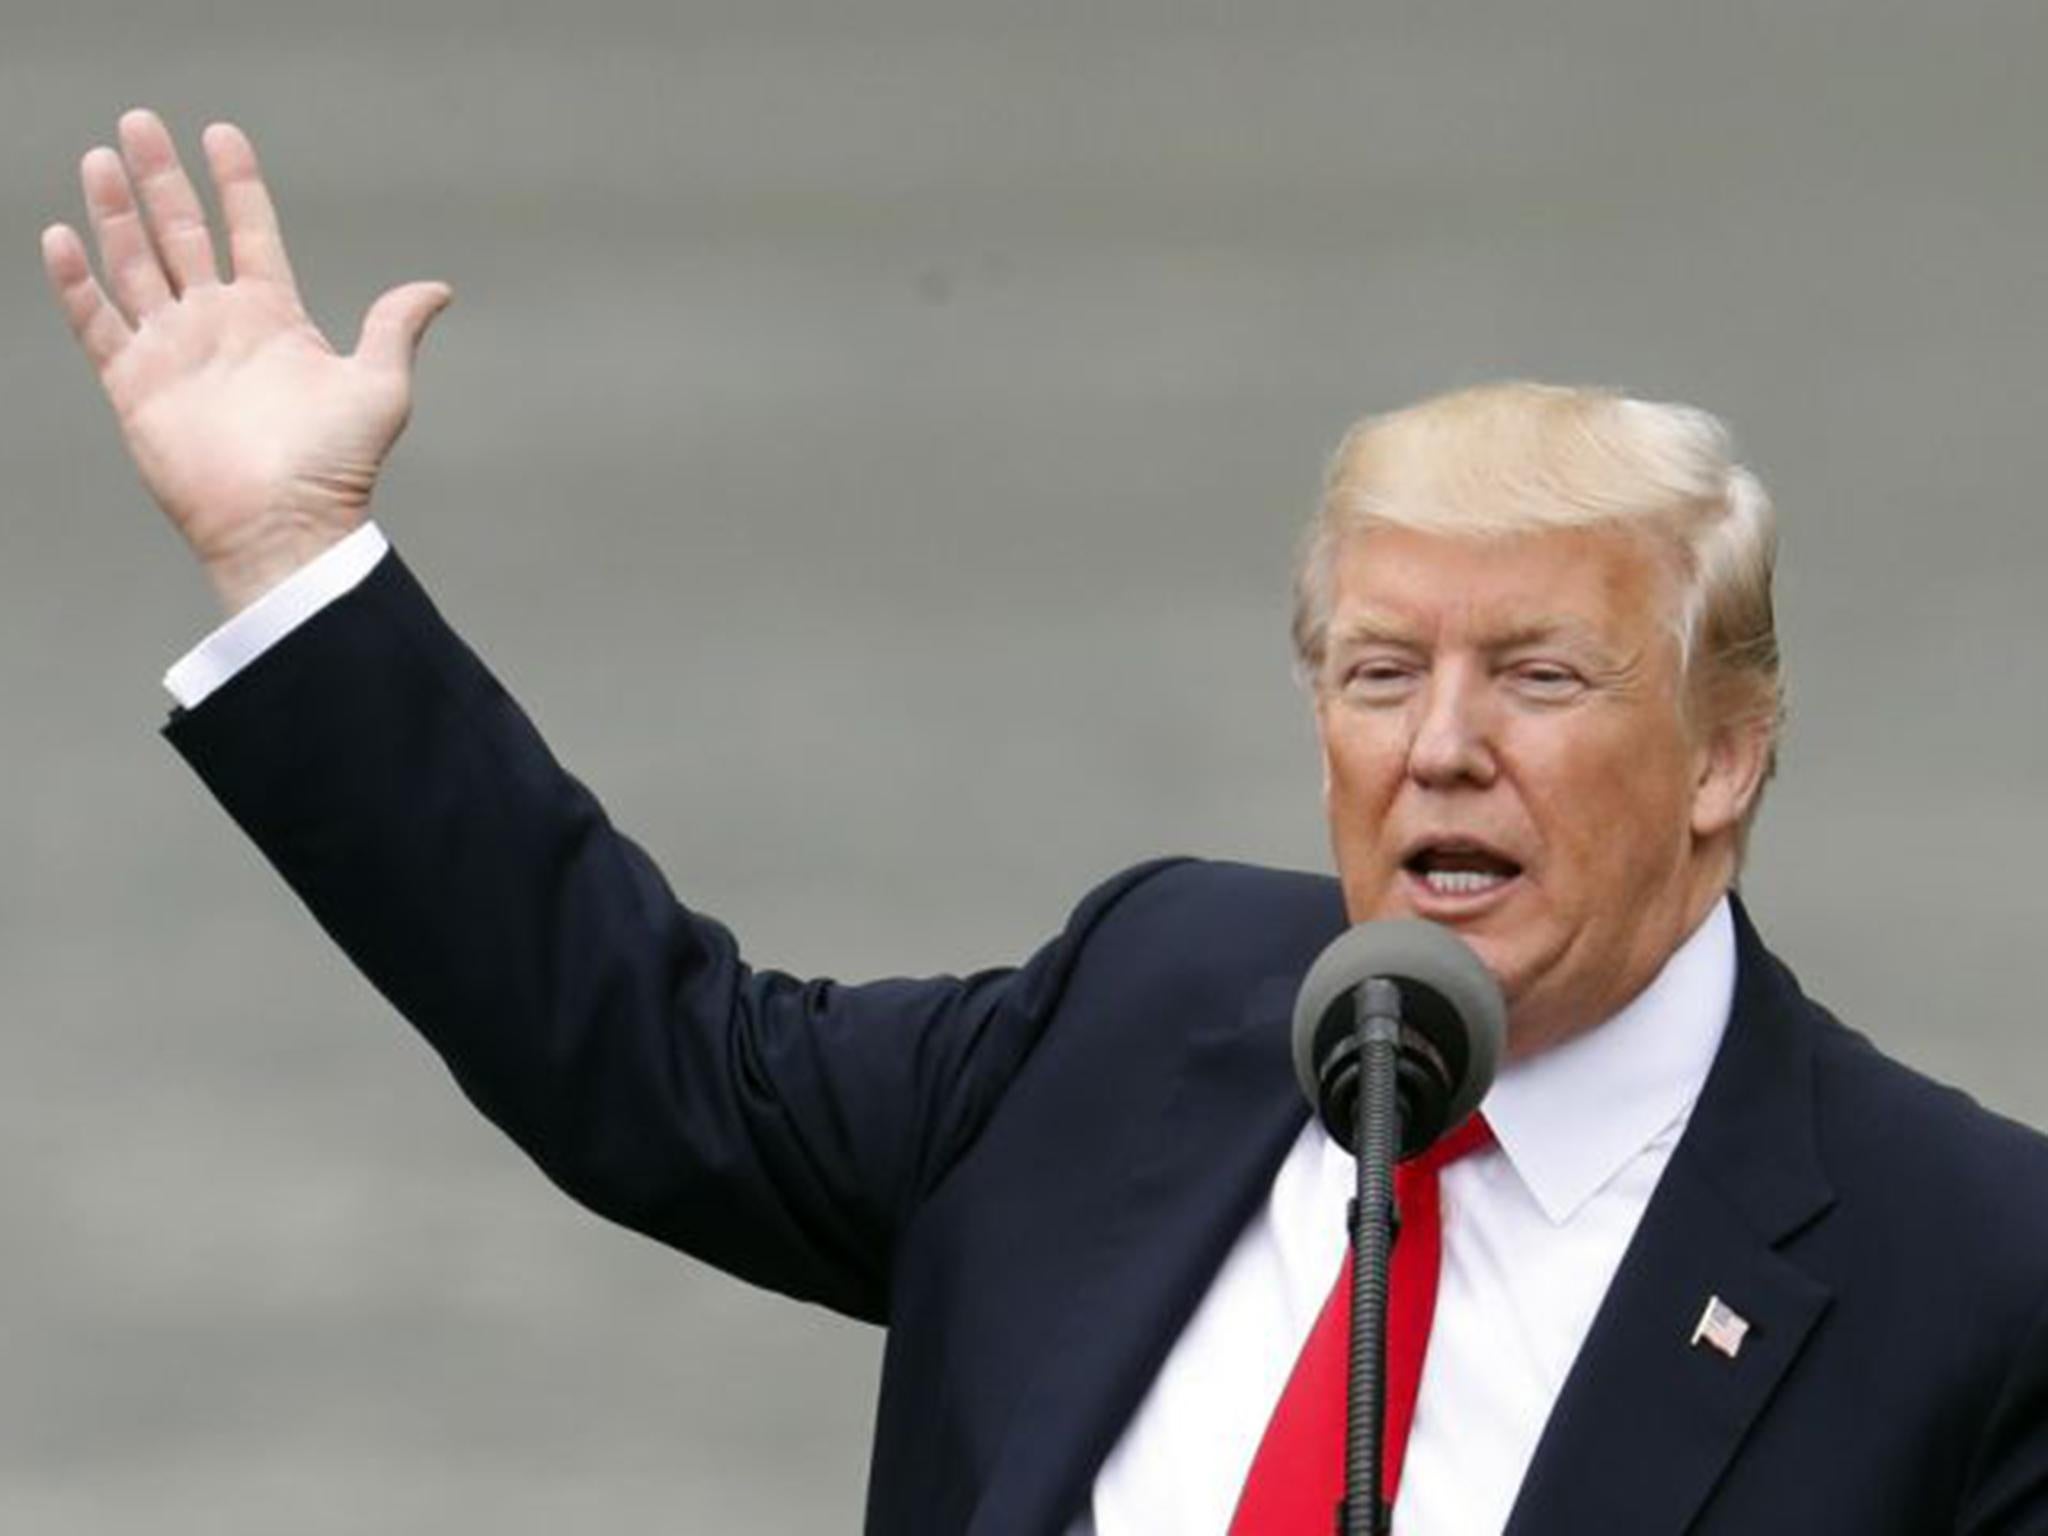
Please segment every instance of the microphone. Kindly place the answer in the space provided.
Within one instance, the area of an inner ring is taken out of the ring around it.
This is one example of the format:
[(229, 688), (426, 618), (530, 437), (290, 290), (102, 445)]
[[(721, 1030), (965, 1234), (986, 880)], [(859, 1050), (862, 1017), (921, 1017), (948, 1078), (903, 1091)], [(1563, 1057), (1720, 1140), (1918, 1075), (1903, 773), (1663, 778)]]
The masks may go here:
[(1475, 953), (1445, 928), (1417, 920), (1389, 920), (1356, 925), (1333, 941), (1313, 963), (1297, 995), (1292, 1034), (1295, 1072), (1305, 1094), (1331, 1135), (1356, 1157), (1357, 1192), (1346, 1215), (1351, 1237), (1352, 1306), (1348, 1371), (1345, 1479), (1335, 1524), (1340, 1536), (1386, 1536), (1392, 1520), (1382, 1494), (1381, 1459), (1389, 1258), (1398, 1228), (1392, 1165), (1424, 1150), (1476, 1109), (1493, 1077), (1502, 1047), (1506, 1010), (1498, 986)]
[(1476, 1109), (1495, 1075), (1504, 1042), (1505, 1006), (1498, 985), (1471, 948), (1443, 926), (1419, 920), (1395, 919), (1357, 924), (1327, 946), (1309, 970), (1298, 993), (1291, 1034), (1297, 1081), (1332, 1137), (1354, 1154), (1358, 1153), (1361, 1040), (1358, 1011), (1361, 1001), (1369, 1013), (1389, 1008), (1398, 1024), (1396, 1051), (1397, 1159), (1417, 1156)]

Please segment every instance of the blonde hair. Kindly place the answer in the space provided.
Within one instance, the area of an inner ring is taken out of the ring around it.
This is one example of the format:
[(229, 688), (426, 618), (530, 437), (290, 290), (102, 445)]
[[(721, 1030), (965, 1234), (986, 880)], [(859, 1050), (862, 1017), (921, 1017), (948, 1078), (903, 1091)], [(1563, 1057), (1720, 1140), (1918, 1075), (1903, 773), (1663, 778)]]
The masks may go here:
[(1699, 708), (1709, 726), (1766, 722), (1774, 745), (1783, 710), (1783, 688), (1771, 593), (1776, 541), (1773, 505), (1758, 479), (1733, 459), (1730, 435), (1718, 418), (1690, 406), (1634, 400), (1609, 391), (1510, 381), (1463, 389), (1354, 424), (1332, 457), (1320, 506), (1303, 539), (1296, 571), (1293, 633), (1298, 665), (1312, 687), (1323, 669), (1337, 557), (1348, 537), (1377, 525), (1456, 536), (1500, 537), (1559, 528), (1611, 527), (1645, 536), (1673, 565), (1680, 593), (1671, 618), (1689, 694), (1679, 705)]

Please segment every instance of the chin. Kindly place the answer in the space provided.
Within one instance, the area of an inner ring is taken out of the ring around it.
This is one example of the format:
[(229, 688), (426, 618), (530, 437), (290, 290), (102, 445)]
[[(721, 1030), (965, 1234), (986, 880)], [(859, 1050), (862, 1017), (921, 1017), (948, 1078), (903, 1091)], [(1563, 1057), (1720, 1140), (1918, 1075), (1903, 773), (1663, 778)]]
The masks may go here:
[(1481, 934), (1453, 928), (1454, 932), (1474, 951), (1501, 988), (1506, 1001), (1512, 1005), (1526, 980), (1526, 962), (1520, 961), (1504, 942)]

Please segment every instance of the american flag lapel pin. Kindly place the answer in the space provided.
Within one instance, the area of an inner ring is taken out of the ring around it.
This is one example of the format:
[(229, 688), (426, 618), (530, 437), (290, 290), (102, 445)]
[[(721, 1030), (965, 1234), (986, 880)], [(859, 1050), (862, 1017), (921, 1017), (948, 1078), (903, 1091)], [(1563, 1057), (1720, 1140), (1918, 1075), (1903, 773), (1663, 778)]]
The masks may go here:
[(1709, 1296), (1689, 1342), (1696, 1348), (1703, 1344), (1709, 1345), (1731, 1360), (1735, 1358), (1750, 1327), (1749, 1322), (1714, 1294)]

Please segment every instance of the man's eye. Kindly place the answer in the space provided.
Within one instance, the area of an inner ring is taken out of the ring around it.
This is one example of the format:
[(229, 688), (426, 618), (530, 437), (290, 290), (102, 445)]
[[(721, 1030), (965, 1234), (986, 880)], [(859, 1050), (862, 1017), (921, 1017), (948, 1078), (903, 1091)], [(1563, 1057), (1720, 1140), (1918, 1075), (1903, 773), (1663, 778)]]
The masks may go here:
[(1512, 677), (1517, 686), (1538, 697), (1561, 697), (1576, 693), (1583, 685), (1583, 680), (1574, 670), (1559, 664), (1535, 662), (1522, 664), (1513, 669)]
[(1387, 663), (1365, 664), (1357, 669), (1357, 675), (1366, 680), (1373, 681), (1385, 681), (1398, 680), (1406, 675), (1406, 669), (1395, 664)]
[(1382, 693), (1402, 686), (1412, 677), (1412, 669), (1395, 661), (1360, 661), (1349, 668), (1344, 675), (1345, 685), (1353, 690)]

